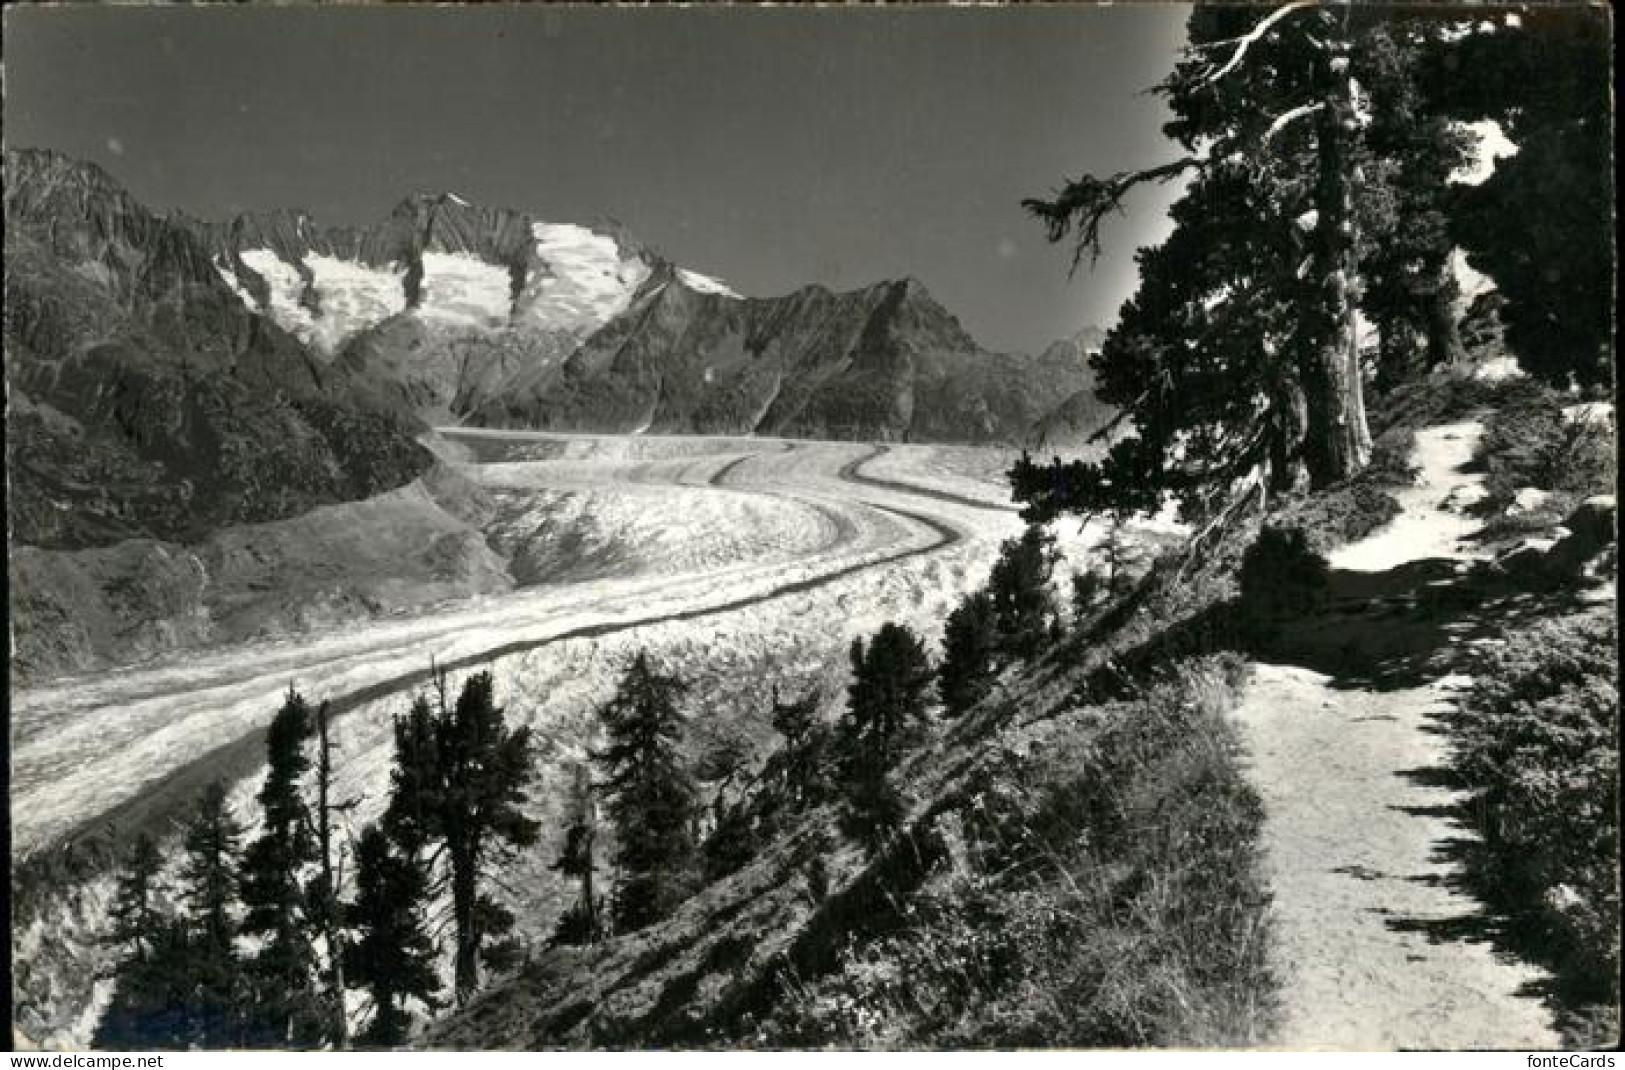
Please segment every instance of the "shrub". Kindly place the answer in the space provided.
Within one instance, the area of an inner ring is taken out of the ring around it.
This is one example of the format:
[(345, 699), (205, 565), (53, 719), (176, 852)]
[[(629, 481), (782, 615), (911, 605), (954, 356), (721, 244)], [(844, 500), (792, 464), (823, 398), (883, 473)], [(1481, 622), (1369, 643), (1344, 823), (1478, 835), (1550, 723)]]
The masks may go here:
[(1266, 964), (1268, 895), (1260, 876), (1258, 846), (1263, 809), (1239, 770), (1233, 733), (1224, 716), (1242, 676), (1239, 658), (1208, 658), (1166, 673), (1136, 701), (1077, 712), (1080, 724), (1037, 757), (1008, 756), (983, 770), (961, 808), (937, 819), (937, 833), (962, 845), (959, 864), (944, 869), (895, 903), (896, 922), (876, 937), (850, 943), (831, 974), (793, 984), (758, 1040), (768, 1045), (912, 1048), (1222, 1045), (1260, 1042), (1272, 1010), (1273, 981)]
[(1547, 506), (1551, 523), (1558, 523), (1575, 502), (1591, 495), (1613, 492), (1616, 476), (1612, 427), (1606, 422), (1585, 419), (1571, 420), (1565, 415), (1560, 397), (1549, 391), (1529, 393), (1493, 414), (1486, 422), (1474, 459), (1484, 470), (1487, 495), (1479, 507), (1488, 515), (1504, 514), (1521, 488), (1532, 487), (1552, 492), (1556, 499)]
[(1617, 720), (1618, 712), (1616, 626), (1611, 616), (1583, 615), (1544, 622), (1483, 655), (1473, 686), (1451, 715), (1453, 767), (1477, 796), (1477, 814), (1485, 851), (1473, 874), (1492, 901), (1533, 923), (1557, 973), (1574, 1001), (1617, 1007), (1620, 932)]
[(1302, 528), (1266, 525), (1244, 555), (1239, 572), (1242, 605), (1247, 618), (1260, 622), (1269, 622), (1311, 612), (1324, 603), (1327, 596), (1329, 567), (1326, 559), (1312, 547), (1307, 534)]
[(1414, 449), (1414, 432), (1402, 429), (1394, 429), (1376, 437), (1368, 464), (1355, 478), (1356, 483), (1374, 487), (1401, 487), (1415, 484), (1420, 469), (1411, 460)]

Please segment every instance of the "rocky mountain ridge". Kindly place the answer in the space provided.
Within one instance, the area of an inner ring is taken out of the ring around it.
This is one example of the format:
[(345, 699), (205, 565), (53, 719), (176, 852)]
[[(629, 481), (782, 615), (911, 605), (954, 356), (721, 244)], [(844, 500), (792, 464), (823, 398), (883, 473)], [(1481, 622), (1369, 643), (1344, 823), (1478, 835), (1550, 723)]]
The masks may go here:
[(51, 152), (23, 150), (5, 153), (6, 281), (4, 336), (9, 412), (7, 443), (12, 541), (58, 550), (103, 545), (134, 537), (189, 540), (230, 524), (262, 522), (298, 514), (316, 505), (362, 498), (407, 483), (429, 467), (431, 456), (413, 441), (422, 424), (346, 368), (323, 363), (271, 320), (250, 312), (219, 276), (206, 245), (187, 227), (148, 211), (99, 168)]
[(616, 226), (551, 223), (528, 211), (476, 206), (453, 193), (409, 197), (376, 226), (324, 227), (300, 210), (247, 214), (225, 225), (189, 222), (210, 250), (212, 267), (247, 306), (268, 316), (338, 367), (367, 381), (429, 422), (604, 432), (768, 433), (816, 437), (1019, 442), (1037, 420), (1087, 384), (1080, 357), (1060, 350), (1037, 357), (986, 352), (916, 279), (884, 282), (842, 294), (814, 284), (777, 298), (744, 298), (720, 281), (679, 266)]

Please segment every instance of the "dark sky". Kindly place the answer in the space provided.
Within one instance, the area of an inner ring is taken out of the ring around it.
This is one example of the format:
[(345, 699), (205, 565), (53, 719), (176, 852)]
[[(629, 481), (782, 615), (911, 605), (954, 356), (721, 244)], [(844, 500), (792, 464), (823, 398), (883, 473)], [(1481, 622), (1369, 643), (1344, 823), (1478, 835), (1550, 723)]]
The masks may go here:
[(903, 10), (423, 8), (7, 8), (5, 22), (5, 135), (8, 145), (52, 147), (102, 164), (147, 204), (219, 218), (249, 207), (302, 206), (327, 222), (371, 222), (409, 192), (450, 190), (479, 203), (525, 208), (559, 223), (613, 217), (683, 265), (720, 276), (745, 293), (773, 296), (814, 280), (839, 288), (914, 274), (992, 348), (1036, 348), (1087, 323), (1108, 324), (1133, 286), (1132, 247), (1155, 237), (1171, 191), (1151, 191), (1108, 233), (1109, 255), (1068, 281), (1066, 251), (1050, 245), (1017, 203), (1082, 170), (1119, 170), (1166, 158), (1161, 102), (1140, 92), (1164, 73), (1183, 35), (1184, 6), (1152, 3), (1110, 7)]

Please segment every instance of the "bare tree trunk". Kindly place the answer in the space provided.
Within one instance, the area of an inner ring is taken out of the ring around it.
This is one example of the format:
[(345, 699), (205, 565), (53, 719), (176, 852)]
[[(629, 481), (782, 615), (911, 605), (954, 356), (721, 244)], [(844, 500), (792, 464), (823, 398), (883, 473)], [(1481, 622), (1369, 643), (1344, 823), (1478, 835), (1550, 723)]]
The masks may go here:
[(1451, 274), (1448, 258), (1443, 258), (1437, 267), (1437, 280), (1428, 297), (1427, 343), (1429, 368), (1455, 367), (1466, 361), (1466, 353), (1455, 311), (1455, 304), (1460, 295), (1460, 288)]
[(1264, 493), (1271, 497), (1283, 497), (1300, 491), (1307, 479), (1302, 456), (1307, 426), (1307, 405), (1302, 386), (1297, 377), (1283, 373), (1271, 402), (1271, 426), (1268, 452), (1269, 474)]
[(317, 812), (322, 890), (322, 926), (329, 959), (329, 997), (332, 1007), (335, 1048), (346, 1049), (349, 1041), (347, 1016), (345, 1010), (345, 987), (343, 965), (343, 953), (338, 915), (338, 901), (339, 891), (332, 851), (330, 787), (331, 783), (331, 760), (329, 726), (329, 704), (324, 701), (317, 706), (318, 740), (318, 801)]
[(450, 860), (456, 945), (454, 960), (454, 993), (458, 1006), (464, 1006), (478, 988), (478, 957), (480, 940), (477, 915), (477, 887), (476, 868), (473, 853), (463, 849), (453, 849)]
[(1304, 455), (1312, 487), (1318, 488), (1346, 479), (1362, 469), (1370, 457), (1371, 439), (1366, 419), (1355, 326), (1354, 280), (1358, 269), (1352, 201), (1352, 143), (1357, 130), (1346, 42), (1331, 42), (1320, 63), (1327, 95), (1316, 117), (1318, 149), (1317, 216), (1310, 288), (1304, 312), (1303, 379), (1307, 412), (1307, 430)]

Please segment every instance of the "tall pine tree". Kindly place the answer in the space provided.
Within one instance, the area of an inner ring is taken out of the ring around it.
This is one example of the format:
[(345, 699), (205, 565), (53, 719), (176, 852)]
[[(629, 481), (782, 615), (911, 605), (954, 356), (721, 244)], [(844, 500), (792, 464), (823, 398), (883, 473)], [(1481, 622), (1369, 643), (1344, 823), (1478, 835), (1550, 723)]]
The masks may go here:
[[(1386, 18), (1379, 8), (1294, 1), (1278, 7), (1199, 5), (1190, 17), (1188, 44), (1170, 76), (1156, 87), (1175, 115), (1164, 131), (1184, 154), (1155, 168), (1069, 181), (1054, 197), (1023, 202), (1045, 223), (1054, 241), (1076, 234), (1078, 257), (1099, 253), (1102, 224), (1144, 183), (1188, 180), (1186, 192), (1172, 210), (1175, 232), (1161, 247), (1140, 252), (1141, 287), (1094, 362), (1099, 395), (1135, 427), (1100, 462), (1018, 463), (1012, 481), (1032, 520), (1062, 512), (1151, 511), (1172, 494), (1190, 518), (1212, 517), (1257, 492), (1278, 494), (1336, 483), (1362, 470), (1370, 453), (1362, 366), (1355, 327), (1367, 255), (1378, 246), (1361, 233), (1362, 221), (1382, 217), (1370, 202), (1393, 196), (1374, 160), (1370, 132), (1379, 124), (1372, 107), (1387, 107), (1404, 95), (1373, 96), (1374, 73), (1360, 68)], [(1420, 172), (1404, 174), (1414, 197), (1404, 207), (1409, 226), (1429, 218), (1446, 151), (1438, 151)], [(1394, 267), (1394, 285), (1441, 289), (1436, 235), (1413, 272)], [(1397, 118), (1386, 130), (1418, 129)]]
[(454, 968), (456, 1000), (464, 1004), (478, 986), (481, 960), (493, 949), (489, 941), (505, 935), (513, 917), (480, 888), (483, 879), (514, 850), (534, 845), (538, 835), (538, 823), (524, 814), (532, 768), (531, 731), (526, 727), (510, 729), (495, 699), (492, 675), (487, 670), (468, 676), (454, 705), (448, 703), (445, 677), (436, 675), (437, 708), (420, 698), (395, 726), (397, 750), (393, 797), (384, 821), (395, 841), (410, 850), (437, 849), (445, 859), (456, 933)]
[(148, 834), (140, 833), (132, 845), (119, 878), (111, 911), (112, 927), (111, 939), (126, 948), (129, 955), (137, 959), (145, 959), (151, 954), (164, 926), (164, 919), (157, 905), (157, 884), (162, 872), (163, 864), (156, 844)]
[(678, 707), (687, 687), (674, 676), (658, 672), (641, 650), (627, 669), (613, 697), (598, 713), (608, 745), (591, 756), (600, 774), (599, 787), (615, 831), (618, 880), (611, 912), (617, 932), (634, 931), (666, 917), (691, 891), (695, 870), (694, 820), (697, 810), (696, 790), (681, 750), (685, 719)]
[(114, 992), (98, 1023), (92, 1045), (101, 1049), (148, 1050), (184, 1048), (191, 1040), (187, 1022), (189, 951), (185, 929), (160, 911), (157, 899), (163, 861), (152, 838), (143, 832), (132, 846), (119, 878), (112, 911), (111, 940), (125, 950), (113, 974)]
[(230, 812), (224, 783), (216, 781), (205, 789), (183, 839), (184, 856), (180, 873), (181, 898), (188, 908), (185, 923), (186, 964), (182, 972), (186, 979), (185, 1014), (189, 1043), (206, 1049), (241, 1046), (244, 1036), (244, 1006), (248, 997), (241, 980), (242, 963), (236, 944), (239, 931), (239, 869), (242, 829)]
[(368, 825), (356, 847), (356, 890), (354, 902), (345, 907), (344, 919), (357, 936), (343, 948), (346, 983), (369, 990), (373, 1006), (373, 1019), (357, 1040), (361, 1047), (389, 1048), (406, 1041), (408, 1022), (404, 1001), (413, 998), (434, 1009), (439, 986), (436, 968), (436, 950), (426, 931), (423, 914), (428, 882), (420, 860), (394, 843), (380, 825)]
[(303, 871), (316, 861), (311, 816), (302, 796), (302, 778), (311, 766), (304, 750), (312, 735), (311, 711), (302, 696), (291, 689), (267, 731), (267, 773), (258, 798), (262, 809), (263, 831), (248, 847), (242, 859), (241, 894), (245, 910), (241, 931), (257, 940), (259, 946), (245, 970), (252, 997), (248, 1004), (248, 1039), (253, 1047), (315, 1047), (331, 1026), (315, 981), (316, 958), (311, 936), (317, 925), (307, 909)]
[(933, 678), (923, 643), (905, 626), (887, 622), (877, 632), (867, 646), (861, 638), (854, 641), (850, 654), (854, 679), (848, 689), (848, 709), (839, 726), (839, 749), (848, 805), (848, 823), (854, 832), (873, 842), (891, 829), (901, 814), (901, 803), (888, 776), (906, 747), (913, 741), (925, 718), (928, 691)]
[(983, 589), (970, 594), (950, 613), (945, 622), (942, 660), (939, 670), (939, 691), (946, 712), (953, 716), (960, 715), (972, 707), (990, 691), (996, 676), (996, 660), (1000, 647), (997, 616), (992, 596)]
[(595, 797), (589, 768), (582, 766), (577, 769), (570, 805), (570, 822), (565, 831), (565, 841), (552, 868), (568, 878), (578, 882), (578, 899), (560, 918), (555, 931), (555, 942), (567, 945), (594, 944), (600, 935), (599, 910), (595, 886), (597, 821)]

